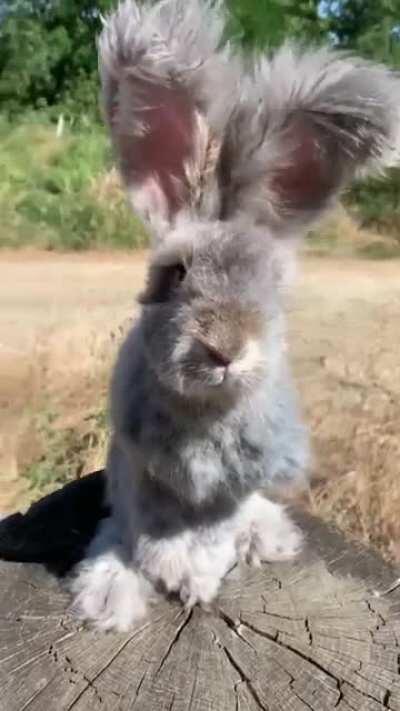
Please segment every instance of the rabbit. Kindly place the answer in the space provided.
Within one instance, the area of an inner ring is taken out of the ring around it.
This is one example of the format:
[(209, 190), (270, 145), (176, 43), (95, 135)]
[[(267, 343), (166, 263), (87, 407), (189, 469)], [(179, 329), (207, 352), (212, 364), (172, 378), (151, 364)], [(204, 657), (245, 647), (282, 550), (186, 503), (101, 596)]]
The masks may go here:
[(399, 80), (388, 69), (326, 49), (308, 50), (286, 44), (270, 58), (241, 59), (222, 43), (223, 23), (220, 6), (198, 0), (165, 0), (152, 6), (127, 0), (106, 20), (99, 47), (105, 115), (130, 202), (150, 227), (152, 246), (147, 283), (139, 299), (142, 313), (122, 345), (112, 377), (110, 403), (112, 434), (106, 469), (111, 516), (102, 522), (71, 582), (74, 612), (103, 629), (127, 630), (143, 618), (154, 595), (175, 592), (185, 606), (211, 605), (227, 572), (241, 560), (257, 565), (262, 561), (291, 560), (302, 548), (302, 535), (277, 497), (281, 491), (307, 486), (310, 467), (310, 448), (288, 362), (285, 321), (286, 295), (292, 279), (297, 243), (355, 176), (380, 171), (399, 162)]

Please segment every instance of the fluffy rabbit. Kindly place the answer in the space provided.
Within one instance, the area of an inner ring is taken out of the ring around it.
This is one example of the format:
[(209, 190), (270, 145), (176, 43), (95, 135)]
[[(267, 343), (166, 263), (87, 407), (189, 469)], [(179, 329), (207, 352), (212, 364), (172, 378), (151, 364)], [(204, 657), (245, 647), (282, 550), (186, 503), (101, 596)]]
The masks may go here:
[(142, 315), (121, 349), (113, 377), (111, 400), (113, 435), (107, 466), (111, 517), (103, 522), (72, 582), (76, 611), (102, 628), (127, 629), (145, 614), (146, 604), (154, 589), (177, 593), (186, 605), (212, 602), (223, 576), (241, 558), (251, 561), (291, 559), (301, 547), (301, 535), (281, 505), (264, 497), (284, 487), (302, 485), (307, 479), (308, 439), (299, 415), (286, 357), (284, 302), (289, 267), (296, 240), (357, 172), (379, 169), (394, 163), (398, 158), (399, 84), (387, 69), (325, 51), (308, 52), (285, 46), (271, 59), (244, 65), (219, 47), (223, 24), (217, 10), (194, 0), (168, 0), (151, 7), (127, 1), (107, 20), (100, 43), (100, 62), (106, 113), (120, 167), (133, 205), (148, 220), (154, 241), (147, 285), (141, 297)]

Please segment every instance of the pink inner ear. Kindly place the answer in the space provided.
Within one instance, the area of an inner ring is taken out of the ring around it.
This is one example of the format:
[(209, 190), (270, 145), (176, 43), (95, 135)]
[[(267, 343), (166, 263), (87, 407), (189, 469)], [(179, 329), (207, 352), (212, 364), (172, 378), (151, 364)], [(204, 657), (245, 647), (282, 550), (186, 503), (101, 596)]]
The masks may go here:
[(329, 195), (336, 181), (341, 176), (335, 176), (334, 157), (331, 152), (332, 146), (324, 144), (323, 132), (310, 122), (297, 118), (294, 126), (290, 126), (283, 140), (289, 141), (294, 147), (287, 165), (277, 169), (272, 180), (272, 188), (279, 198), (283, 206), (289, 209), (307, 209), (316, 208), (324, 202)]
[(125, 176), (128, 182), (142, 183), (152, 176), (157, 177), (172, 213), (177, 210), (182, 199), (179, 193), (179, 187), (176, 183), (184, 177), (184, 163), (191, 155), (193, 148), (194, 119), (192, 106), (185, 92), (177, 87), (156, 85), (135, 81), (135, 88), (140, 94), (142, 108), (139, 117), (146, 127), (146, 132), (142, 137), (133, 139), (128, 136), (120, 136), (120, 146)]

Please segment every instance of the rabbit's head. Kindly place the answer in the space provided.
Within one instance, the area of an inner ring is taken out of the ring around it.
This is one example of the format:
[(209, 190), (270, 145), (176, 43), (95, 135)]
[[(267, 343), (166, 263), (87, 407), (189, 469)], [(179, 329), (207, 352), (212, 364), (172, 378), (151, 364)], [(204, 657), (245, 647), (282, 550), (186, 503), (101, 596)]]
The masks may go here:
[(144, 344), (148, 362), (156, 372), (159, 380), (170, 390), (190, 398), (205, 401), (216, 400), (220, 404), (235, 401), (240, 395), (250, 395), (265, 377), (275, 375), (283, 344), (279, 304), (280, 283), (281, 279), (279, 253), (272, 241), (261, 237), (257, 230), (249, 230), (246, 223), (225, 224), (221, 223), (196, 225), (183, 221), (176, 225), (167, 242), (156, 250), (152, 258), (146, 287), (139, 300), (143, 304), (142, 323)]
[(239, 389), (253, 388), (274, 359), (265, 349), (277, 309), (279, 276), (286, 267), (281, 253), (301, 235), (356, 175), (377, 171), (396, 163), (399, 157), (400, 93), (398, 78), (385, 68), (327, 50), (305, 51), (286, 45), (270, 59), (244, 61), (234, 58), (229, 48), (222, 49), (221, 4), (198, 0), (163, 0), (154, 5), (126, 0), (106, 22), (100, 42), (100, 61), (105, 113), (126, 187), (134, 208), (148, 221), (155, 249), (147, 290), (143, 296), (146, 340), (153, 365), (171, 387), (203, 394), (228, 388)]

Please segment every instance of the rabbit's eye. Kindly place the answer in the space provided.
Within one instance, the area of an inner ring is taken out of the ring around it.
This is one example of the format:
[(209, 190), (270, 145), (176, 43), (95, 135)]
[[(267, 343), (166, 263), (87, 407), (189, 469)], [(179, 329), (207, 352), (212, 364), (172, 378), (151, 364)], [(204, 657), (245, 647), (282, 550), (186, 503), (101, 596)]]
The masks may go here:
[(183, 263), (179, 263), (174, 266), (174, 269), (175, 267), (178, 283), (182, 282), (186, 276), (187, 271), (185, 266)]
[(186, 269), (184, 263), (178, 263), (172, 265), (153, 267), (150, 271), (148, 283), (146, 290), (139, 298), (140, 303), (145, 304), (165, 303), (170, 299), (173, 293), (183, 281), (186, 275)]
[(164, 268), (165, 270), (165, 277), (168, 284), (169, 291), (171, 292), (179, 286), (184, 280), (186, 276), (187, 271), (183, 263), (178, 263)]

